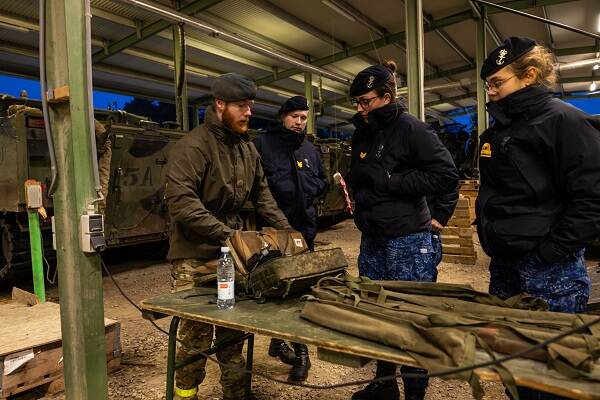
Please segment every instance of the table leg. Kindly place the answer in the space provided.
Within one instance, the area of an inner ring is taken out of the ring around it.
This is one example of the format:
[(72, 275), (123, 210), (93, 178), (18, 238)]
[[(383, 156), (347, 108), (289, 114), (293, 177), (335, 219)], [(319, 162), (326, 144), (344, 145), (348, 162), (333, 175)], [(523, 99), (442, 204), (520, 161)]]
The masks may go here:
[(171, 321), (169, 332), (168, 346), (167, 365), (166, 390), (166, 400), (173, 400), (174, 394), (175, 366), (177, 335), (178, 326), (180, 321), (179, 317), (174, 316)]
[[(247, 357), (246, 368), (251, 372), (253, 368), (253, 361), (254, 339), (254, 334), (250, 334), (247, 339)], [(251, 400), (252, 373), (248, 373), (247, 376), (246, 387), (245, 400)]]

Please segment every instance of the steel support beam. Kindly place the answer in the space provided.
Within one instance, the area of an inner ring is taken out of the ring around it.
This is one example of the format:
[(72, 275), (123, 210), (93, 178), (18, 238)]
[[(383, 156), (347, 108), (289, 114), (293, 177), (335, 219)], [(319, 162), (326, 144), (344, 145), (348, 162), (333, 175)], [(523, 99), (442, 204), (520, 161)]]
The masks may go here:
[[(485, 8), (480, 6), (480, 17), (476, 22), (476, 73), (481, 70), (485, 59), (487, 55), (486, 44), (486, 25), (485, 21), (487, 17)], [(484, 81), (480, 79), (476, 79), (477, 93), (477, 112), (478, 134), (480, 135), (487, 129), (488, 123), (488, 117), (486, 109), (487, 96)]]
[[(109, 57), (150, 37), (170, 27), (174, 23), (164, 20), (160, 20), (143, 26), (140, 30), (116, 42), (107, 45), (105, 49), (99, 51), (93, 55), (92, 59), (93, 63), (100, 62)], [(185, 14), (192, 15), (209, 8), (219, 3), (224, 0), (196, 0), (191, 3), (179, 9), (178, 11)]]
[(193, 104), (191, 108), (192, 108), (193, 115), (192, 116), (192, 128), (195, 128), (199, 126), (200, 125), (199, 118), (199, 107), (197, 104)]
[(307, 135), (315, 137), (316, 135), (316, 116), (314, 104), (313, 88), (312, 81), (312, 73), (306, 71), (304, 74), (305, 86), (305, 96), (307, 100), (309, 108), (308, 118), (306, 128)]
[(405, 20), (407, 52), (407, 75), (408, 97), (408, 112), (425, 122), (424, 89), (424, 42), (422, 0), (405, 0)]
[[(379, 39), (345, 49), (332, 55), (314, 60), (311, 64), (320, 67), (363, 54), (388, 45), (405, 40), (405, 32), (403, 31), (386, 35)], [(472, 9), (469, 9), (440, 19), (432, 21), (423, 28), (425, 32), (453, 25), (471, 19), (476, 18)], [(581, 0), (513, 0), (504, 2), (499, 4), (516, 9), (524, 9), (541, 6), (567, 3)], [(302, 71), (296, 68), (291, 68), (264, 76), (256, 80), (257, 85), (264, 85), (302, 73)], [(501, 10), (490, 10), (490, 14), (502, 12)]]
[(527, 18), (532, 19), (548, 24), (553, 25), (566, 30), (584, 35), (592, 38), (596, 40), (600, 40), (600, 35), (590, 32), (565, 24), (564, 24), (531, 14), (520, 11), (516, 9), (511, 8), (502, 4), (497, 4), (482, 0), (471, 0), (483, 6), (492, 7), (503, 11), (522, 16)]
[(51, 104), (49, 117), (55, 145), (58, 175), (57, 190), (53, 198), (55, 215), (61, 322), (63, 349), (65, 389), (67, 399), (103, 400), (107, 398), (107, 376), (103, 308), (102, 273), (99, 254), (84, 254), (80, 248), (79, 219), (96, 197), (91, 159), (97, 155), (92, 150), (90, 137), (94, 128), (90, 123), (90, 109), (92, 105), (87, 89), (89, 83), (87, 73), (86, 16), (91, 17), (90, 10), (86, 8), (83, 0), (48, 0), (46, 4), (47, 35), (46, 40), (46, 66), (49, 89), (68, 87), (69, 101)]
[(186, 52), (185, 33), (183, 24), (173, 25), (173, 55), (174, 71), (176, 120), (181, 130), (189, 131), (188, 102), (187, 84), (186, 71)]

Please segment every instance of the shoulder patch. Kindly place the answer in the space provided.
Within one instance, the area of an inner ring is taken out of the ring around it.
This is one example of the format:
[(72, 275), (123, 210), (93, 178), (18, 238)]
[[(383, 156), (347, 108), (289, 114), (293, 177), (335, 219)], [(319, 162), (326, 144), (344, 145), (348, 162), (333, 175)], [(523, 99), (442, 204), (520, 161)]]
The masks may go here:
[(486, 157), (488, 158), (492, 156), (492, 151), (490, 143), (484, 143), (481, 149), (480, 154), (481, 157)]
[(360, 152), (359, 156), (360, 156), (361, 159), (364, 159), (366, 157), (367, 153), (365, 152)]
[(303, 162), (298, 160), (297, 159), (297, 164), (298, 168), (302, 168), (303, 166)]

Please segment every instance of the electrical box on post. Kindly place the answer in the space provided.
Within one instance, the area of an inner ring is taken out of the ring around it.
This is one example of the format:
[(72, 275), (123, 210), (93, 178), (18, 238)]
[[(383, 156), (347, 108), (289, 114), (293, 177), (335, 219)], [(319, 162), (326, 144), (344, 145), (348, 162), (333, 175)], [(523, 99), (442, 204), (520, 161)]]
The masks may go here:
[(28, 209), (39, 209), (43, 207), (42, 188), (41, 182), (34, 180), (30, 179), (25, 182), (25, 195), (26, 205)]
[(99, 252), (105, 249), (106, 245), (104, 234), (104, 226), (103, 215), (95, 212), (93, 206), (90, 206), (86, 214), (82, 215), (80, 221), (80, 234), (81, 248), (83, 252), (90, 253)]

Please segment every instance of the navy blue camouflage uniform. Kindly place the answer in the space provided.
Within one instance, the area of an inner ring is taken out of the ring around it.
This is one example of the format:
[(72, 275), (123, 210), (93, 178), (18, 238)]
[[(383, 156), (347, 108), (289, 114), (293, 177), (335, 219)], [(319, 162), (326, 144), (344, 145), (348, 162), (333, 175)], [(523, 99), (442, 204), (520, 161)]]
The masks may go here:
[(302, 234), (310, 250), (314, 250), (314, 241), (317, 231), (316, 211), (314, 205), (315, 200), (326, 190), (328, 183), (323, 168), (322, 162), (316, 147), (305, 138), (305, 133), (297, 133), (287, 129), (280, 124), (277, 128), (257, 137), (253, 142), (263, 161), (263, 167), (266, 175), (270, 190), (278, 205), (285, 215), (293, 228)]
[[(447, 193), (436, 194), (427, 196), (426, 200), (431, 216), (431, 218), (437, 220), (442, 226), (446, 226), (454, 211), (458, 202), (459, 194), (458, 184), (455, 188)], [(432, 244), (435, 255), (434, 262), (437, 267), (443, 259), (441, 232), (436, 232), (433, 228), (431, 232), (432, 240)]]
[[(547, 300), (551, 311), (574, 313), (584, 312), (589, 298), (590, 282), (583, 255), (585, 247), (600, 235), (600, 122), (588, 115), (554, 97), (551, 91), (539, 86), (530, 86), (515, 92), (496, 102), (488, 103), (488, 110), (495, 120), (495, 124), (482, 134), (480, 144), (481, 185), (476, 207), (478, 233), (484, 251), (491, 257), (490, 270), (490, 293), (504, 299), (522, 292)], [(519, 387), (521, 398), (532, 399), (557, 399), (561, 397)]]
[[(458, 175), (450, 154), (433, 131), (422, 122), (408, 113), (401, 103), (393, 103), (369, 112), (367, 123), (357, 114), (353, 119), (356, 129), (352, 139), (352, 157), (348, 180), (355, 202), (355, 223), (362, 233), (360, 253), (358, 260), (359, 273), (372, 279), (384, 280), (435, 281), (437, 276), (436, 259), (430, 231), (431, 217), (425, 196), (440, 193), (448, 193), (458, 186)], [(406, 390), (424, 390), (428, 384), (428, 379), (403, 379)], [(396, 366), (392, 363), (378, 362), (377, 376), (395, 374)], [(404, 366), (400, 370), (405, 373), (424, 373), (423, 369)]]

